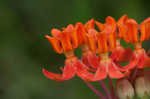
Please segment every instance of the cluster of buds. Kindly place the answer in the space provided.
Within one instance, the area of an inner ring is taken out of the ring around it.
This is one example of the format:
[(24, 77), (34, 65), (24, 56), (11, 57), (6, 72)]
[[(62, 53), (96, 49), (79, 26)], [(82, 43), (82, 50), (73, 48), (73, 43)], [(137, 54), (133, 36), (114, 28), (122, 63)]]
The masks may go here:
[[(103, 80), (108, 77), (110, 79), (126, 79), (128, 80), (123, 80), (123, 87), (125, 83), (128, 87), (132, 86), (135, 87), (139, 85), (137, 77), (142, 76), (144, 73), (144, 68), (149, 67), (150, 67), (150, 58), (148, 54), (142, 47), (142, 42), (149, 39), (150, 35), (150, 17), (145, 20), (140, 24), (139, 24), (133, 19), (127, 17), (127, 15), (123, 15), (117, 22), (113, 17), (108, 16), (105, 21), (105, 23), (102, 23), (97, 21), (93, 19), (90, 20), (84, 24), (80, 22), (76, 23), (75, 25), (71, 24), (69, 24), (65, 29), (63, 26), (62, 30), (61, 30), (54, 28), (51, 31), (51, 36), (46, 35), (45, 38), (47, 38), (50, 43), (55, 51), (59, 54), (64, 54), (66, 58), (65, 61), (65, 66), (61, 68), (62, 74), (60, 74), (49, 72), (45, 69), (43, 67), (43, 73), (47, 78), (52, 79), (57, 81), (61, 81), (68, 80), (75, 76), (75, 75), (88, 82), (93, 82)], [(122, 40), (133, 45), (134, 49), (133, 51), (130, 47), (128, 47), (124, 48), (120, 43)], [(74, 52), (76, 48), (78, 48), (79, 46), (82, 51), (81, 59), (76, 56), (75, 56)], [(122, 63), (128, 63), (128, 64), (124, 66), (124, 64), (122, 67)], [(134, 89), (133, 87), (130, 91), (134, 93)], [(141, 75), (137, 75), (139, 70)], [(120, 80), (117, 85), (120, 86)], [(137, 87), (136, 90), (140, 89)], [(136, 92), (139, 93), (139, 91)], [(133, 95), (128, 95), (131, 96)]]

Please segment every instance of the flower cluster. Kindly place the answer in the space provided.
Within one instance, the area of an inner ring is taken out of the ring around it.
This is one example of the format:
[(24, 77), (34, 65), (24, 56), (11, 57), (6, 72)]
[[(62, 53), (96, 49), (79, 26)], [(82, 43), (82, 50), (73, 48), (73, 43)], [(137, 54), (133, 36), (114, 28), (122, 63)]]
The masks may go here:
[[(134, 96), (134, 87), (137, 94), (141, 97), (141, 94), (150, 94), (150, 81), (144, 75), (144, 68), (150, 67), (150, 50), (147, 54), (145, 50), (142, 46), (143, 41), (148, 40), (150, 36), (150, 18), (148, 18), (139, 25), (134, 19), (130, 18), (129, 19), (127, 15), (123, 15), (117, 22), (113, 17), (108, 16), (104, 23), (99, 22), (93, 19), (90, 20), (84, 24), (80, 22), (74, 24), (70, 24), (66, 27), (61, 30), (54, 28), (50, 31), (52, 36), (46, 35), (45, 37), (49, 42), (52, 46), (56, 53), (61, 54), (63, 53), (66, 57), (65, 62), (65, 66), (61, 68), (62, 74), (60, 74), (49, 72), (45, 69), (42, 69), (43, 73), (47, 78), (52, 79), (57, 81), (61, 81), (68, 80), (72, 78), (76, 75), (85, 81), (90, 88), (98, 93), (88, 82), (101, 81), (108, 77), (110, 81), (113, 78), (118, 79), (116, 87), (116, 91), (118, 94), (119, 99), (130, 99), (130, 97)], [(124, 48), (120, 43), (122, 41), (132, 44), (135, 50), (133, 50), (129, 47)], [(74, 55), (74, 51), (79, 47), (82, 52), (81, 59)], [(141, 91), (141, 85), (144, 86), (143, 91)], [(99, 94), (98, 95), (105, 99), (103, 95)], [(103, 88), (106, 89), (101, 82)], [(109, 96), (109, 93), (105, 90), (107, 94)], [(128, 65), (121, 65), (125, 63)], [(120, 98), (124, 96), (126, 98)], [(112, 99), (110, 98), (108, 97), (108, 99)]]
[[(150, 17), (145, 20), (140, 24), (137, 23), (134, 19), (130, 18), (127, 17), (127, 15), (123, 15), (117, 22), (113, 17), (108, 16), (105, 21), (105, 23), (101, 23), (93, 19), (89, 20), (88, 22), (84, 24), (80, 22), (76, 23), (75, 25), (71, 24), (69, 24), (65, 29), (63, 26), (62, 30), (61, 30), (54, 28), (51, 31), (52, 36), (45, 35), (45, 39), (46, 37), (50, 43), (55, 51), (59, 54), (63, 53), (66, 57), (65, 62), (65, 66), (61, 69), (63, 73), (62, 74), (58, 74), (49, 72), (43, 68), (43, 72), (44, 74), (47, 78), (59, 81), (69, 80), (70, 79), (76, 75), (82, 79), (88, 81), (96, 81), (105, 79), (108, 75), (111, 78), (117, 78), (115, 79), (126, 77), (131, 74), (134, 69), (142, 69), (146, 67), (150, 66), (150, 59), (143, 48), (142, 47), (142, 42), (149, 39), (150, 35)], [(125, 42), (133, 44), (134, 48), (134, 52), (130, 47), (124, 48), (120, 43), (121, 40), (124, 40)], [(82, 51), (82, 58), (80, 59), (76, 56), (74, 54), (74, 50), (79, 47), (80, 47)], [(120, 62), (121, 63), (125, 63), (123, 62), (127, 62), (129, 63), (125, 66), (121, 66)]]

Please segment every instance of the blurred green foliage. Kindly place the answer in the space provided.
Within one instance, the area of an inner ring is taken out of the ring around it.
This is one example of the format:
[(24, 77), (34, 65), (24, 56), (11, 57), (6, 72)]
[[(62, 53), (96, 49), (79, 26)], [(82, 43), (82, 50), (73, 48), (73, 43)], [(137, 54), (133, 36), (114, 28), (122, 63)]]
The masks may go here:
[[(130, 17), (135, 18), (139, 22), (150, 16), (149, 10), (150, 8), (150, 1), (140, 0), (1, 0), (0, 3), (0, 65), (0, 99), (61, 99), (97, 99), (97, 96), (86, 86), (82, 80), (76, 77), (71, 80), (60, 83), (50, 80), (43, 76), (41, 69), (44, 65), (49, 71), (55, 72), (59, 72), (58, 68), (64, 65), (64, 56), (56, 54), (52, 49), (48, 41), (44, 39), (44, 35), (48, 34), (50, 33), (50, 29), (54, 27), (59, 28), (71, 23), (75, 23), (80, 21), (84, 23), (89, 19), (93, 18), (99, 21), (104, 22), (106, 16), (112, 16), (117, 19), (126, 13)], [(144, 44), (147, 49), (150, 42)]]

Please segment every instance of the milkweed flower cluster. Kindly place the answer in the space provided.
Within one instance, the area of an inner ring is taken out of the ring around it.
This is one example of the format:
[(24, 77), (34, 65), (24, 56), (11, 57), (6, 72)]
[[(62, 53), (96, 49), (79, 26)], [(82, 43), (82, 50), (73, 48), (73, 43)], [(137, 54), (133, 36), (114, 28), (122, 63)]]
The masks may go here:
[[(45, 37), (49, 42), (52, 46), (56, 53), (60, 54), (64, 54), (66, 58), (65, 61), (65, 65), (62, 69), (61, 67), (62, 74), (60, 74), (49, 72), (45, 69), (44, 68), (42, 69), (43, 73), (47, 78), (52, 79), (57, 81), (61, 81), (68, 80), (74, 77), (75, 75), (88, 82), (93, 82), (103, 80), (108, 77), (108, 78), (113, 79), (128, 79), (131, 83), (132, 84), (137, 76), (137, 75), (134, 76), (135, 72), (139, 70), (143, 72), (144, 72), (144, 68), (149, 67), (150, 67), (150, 58), (148, 55), (150, 52), (146, 53), (145, 49), (142, 47), (142, 43), (146, 40), (148, 40), (150, 36), (150, 17), (145, 20), (140, 24), (137, 23), (134, 19), (130, 18), (127, 17), (127, 15), (123, 15), (117, 22), (113, 17), (108, 16), (105, 21), (105, 23), (102, 23), (97, 21), (93, 19), (90, 20), (84, 24), (80, 22), (78, 22), (75, 24), (70, 24), (66, 27), (63, 27), (62, 30), (61, 30), (54, 28), (50, 31), (52, 36), (46, 35)], [(127, 43), (131, 43), (134, 47), (134, 51), (129, 47), (124, 48), (120, 43), (121, 40), (123, 40)], [(82, 51), (82, 56), (80, 60), (76, 55), (75, 57), (74, 51), (79, 47)], [(121, 63), (125, 63), (128, 62), (128, 64), (124, 66), (123, 67)], [(141, 76), (143, 73), (140, 72)]]

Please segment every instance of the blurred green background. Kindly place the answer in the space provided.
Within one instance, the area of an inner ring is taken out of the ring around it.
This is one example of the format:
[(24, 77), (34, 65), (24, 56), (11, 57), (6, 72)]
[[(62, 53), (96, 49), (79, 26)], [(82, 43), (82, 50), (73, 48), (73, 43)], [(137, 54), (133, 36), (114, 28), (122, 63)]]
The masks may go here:
[[(106, 16), (112, 16), (117, 19), (125, 14), (135, 19), (139, 22), (150, 16), (150, 1), (140, 0), (0, 0), (0, 99), (61, 99), (98, 99), (98, 97), (86, 86), (82, 80), (76, 77), (68, 81), (61, 83), (55, 82), (57, 81), (50, 80), (43, 76), (41, 69), (43, 66), (51, 72), (55, 72), (59, 71), (59, 67), (64, 65), (64, 56), (56, 54), (46, 39), (45, 40), (43, 36), (50, 33), (50, 29), (54, 27), (59, 28), (71, 23), (75, 23), (80, 21), (84, 23), (89, 19), (93, 18), (99, 21), (104, 22)], [(149, 47), (149, 41), (144, 43), (146, 49), (150, 48)]]

